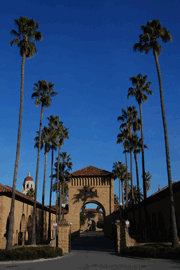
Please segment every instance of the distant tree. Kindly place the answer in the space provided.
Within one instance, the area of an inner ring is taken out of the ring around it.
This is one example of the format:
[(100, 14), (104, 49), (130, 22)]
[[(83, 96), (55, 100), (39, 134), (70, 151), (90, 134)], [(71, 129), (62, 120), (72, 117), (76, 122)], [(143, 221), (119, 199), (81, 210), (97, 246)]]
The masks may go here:
[(34, 200), (35, 194), (35, 190), (31, 187), (26, 194), (26, 196), (30, 197), (28, 198), (33, 198)]
[(114, 204), (118, 204), (118, 199), (119, 199), (115, 193), (114, 195)]

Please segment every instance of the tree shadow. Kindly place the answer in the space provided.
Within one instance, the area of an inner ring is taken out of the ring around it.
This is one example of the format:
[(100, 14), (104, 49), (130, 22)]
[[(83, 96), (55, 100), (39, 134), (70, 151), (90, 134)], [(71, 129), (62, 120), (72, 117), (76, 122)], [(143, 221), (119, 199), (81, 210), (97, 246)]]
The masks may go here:
[(73, 203), (74, 204), (80, 201), (81, 201), (85, 203), (87, 200), (88, 199), (100, 198), (99, 197), (98, 195), (97, 197), (97, 192), (96, 188), (94, 191), (94, 187), (90, 187), (89, 184), (87, 187), (87, 185), (83, 187), (81, 188), (83, 189), (78, 189), (79, 193), (78, 194), (74, 194)]

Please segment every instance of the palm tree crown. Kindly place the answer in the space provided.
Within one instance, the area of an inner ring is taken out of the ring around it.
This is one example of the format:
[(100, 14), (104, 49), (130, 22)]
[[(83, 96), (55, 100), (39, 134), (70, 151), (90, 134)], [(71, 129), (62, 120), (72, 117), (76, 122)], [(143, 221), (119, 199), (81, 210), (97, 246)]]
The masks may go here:
[(141, 101), (146, 102), (148, 98), (147, 97), (143, 92), (143, 91), (147, 93), (145, 94), (153, 94), (152, 90), (149, 87), (149, 86), (151, 83), (152, 82), (147, 82), (146, 84), (146, 78), (149, 76), (145, 75), (143, 78), (141, 73), (140, 73), (136, 76), (138, 77), (131, 77), (130, 80), (135, 87), (136, 85), (136, 88), (129, 87), (128, 92), (127, 98), (132, 97), (130, 96), (135, 96), (136, 100), (140, 106)]
[(31, 97), (34, 98), (34, 97), (36, 98), (35, 102), (35, 106), (38, 107), (42, 102), (42, 107), (44, 107), (49, 108), (51, 104), (52, 100), (51, 99), (54, 95), (58, 95), (58, 93), (54, 91), (54, 83), (53, 85), (50, 81), (47, 85), (47, 81), (43, 79), (41, 82), (39, 79), (38, 83), (33, 84), (37, 87), (33, 87), (33, 90), (35, 90)]
[(152, 21), (148, 21), (146, 25), (147, 26), (141, 26), (142, 31), (143, 29), (144, 34), (139, 35), (140, 41), (139, 43), (135, 43), (133, 47), (134, 52), (135, 51), (138, 50), (142, 53), (144, 51), (146, 55), (152, 48), (154, 53), (155, 51), (159, 56), (163, 47), (157, 42), (157, 38), (160, 38), (163, 42), (167, 43), (172, 41), (171, 33), (165, 28), (163, 26), (163, 29), (159, 20), (154, 20)]
[(10, 42), (11, 47), (13, 46), (11, 45), (17, 44), (18, 48), (20, 48), (20, 54), (23, 58), (24, 53), (27, 59), (28, 59), (38, 52), (37, 51), (34, 43), (29, 41), (32, 37), (33, 41), (39, 41), (43, 39), (41, 32), (37, 31), (35, 31), (39, 28), (39, 24), (34, 21), (33, 19), (28, 19), (30, 18), (26, 17), (21, 16), (19, 20), (17, 19), (14, 20), (15, 23), (18, 28), (19, 33), (15, 30), (11, 30), (11, 35), (15, 35), (17, 37)]

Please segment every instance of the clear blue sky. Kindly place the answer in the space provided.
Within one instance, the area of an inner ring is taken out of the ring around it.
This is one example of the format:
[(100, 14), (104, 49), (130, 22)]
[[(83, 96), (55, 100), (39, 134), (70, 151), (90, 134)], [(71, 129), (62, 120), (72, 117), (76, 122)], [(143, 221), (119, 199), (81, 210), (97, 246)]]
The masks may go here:
[[(148, 75), (147, 81), (152, 82), (151, 88), (154, 94), (148, 97), (148, 101), (142, 105), (145, 144), (150, 148), (145, 151), (145, 171), (152, 175), (151, 188), (148, 192), (148, 197), (157, 191), (160, 183), (160, 189), (168, 185), (165, 151), (165, 146), (158, 79), (155, 63), (152, 51), (147, 55), (134, 52), (132, 48), (135, 43), (139, 42), (140, 26), (146, 24), (148, 20), (159, 19), (163, 27), (170, 31), (173, 39), (172, 43), (162, 44), (162, 52), (159, 58), (163, 87), (166, 117), (168, 130), (172, 176), (172, 182), (179, 181), (180, 127), (179, 103), (180, 99), (179, 87), (180, 83), (179, 69), (180, 63), (178, 48), (180, 41), (180, 19), (179, 14), (180, 4), (178, 0), (166, 1), (155, 0), (147, 1), (140, 1), (127, 0), (125, 5), (122, 1), (88, 0), (49, 1), (21, 0), (14, 1), (6, 0), (1, 8), (0, 24), (1, 44), (0, 82), (1, 88), (0, 111), (1, 116), (0, 163), (1, 168), (0, 183), (11, 186), (13, 185), (13, 179), (17, 142), (19, 111), (20, 104), (21, 58), (17, 46), (10, 47), (10, 42), (14, 37), (9, 34), (12, 29), (17, 29), (13, 20), (22, 16), (33, 18), (40, 26), (39, 30), (43, 35), (43, 41), (35, 43), (38, 53), (35, 57), (25, 61), (24, 96), (21, 143), (16, 189), (20, 191), (25, 177), (29, 171), (35, 182), (37, 155), (37, 149), (34, 149), (34, 138), (39, 128), (41, 107), (34, 107), (35, 100), (31, 99), (33, 84), (43, 79), (56, 85), (54, 90), (60, 95), (53, 98), (50, 109), (44, 109), (43, 122), (43, 127), (48, 125), (47, 117), (51, 115), (59, 116), (65, 127), (69, 129), (69, 140), (66, 140), (61, 150), (71, 156), (73, 165), (72, 172), (91, 165), (112, 172), (113, 162), (122, 161), (125, 165), (125, 154), (123, 154), (123, 146), (116, 144), (121, 122), (117, 122), (117, 117), (122, 115), (122, 108), (127, 109), (127, 105), (136, 107), (139, 113), (139, 107), (134, 97), (127, 99), (128, 88), (133, 86), (128, 78), (139, 74)], [(44, 172), (44, 149), (40, 155), (37, 200), (42, 204), (42, 192)], [(49, 204), (51, 164), (51, 153), (48, 153), (45, 197), (45, 205)], [(141, 192), (143, 189), (142, 178), (141, 155), (138, 155), (138, 161)], [(137, 185), (134, 158), (133, 161), (133, 177), (134, 185)], [(118, 179), (114, 183), (114, 193), (119, 196)], [(55, 204), (56, 193), (52, 194), (52, 204)], [(128, 164), (130, 172), (130, 155), (128, 155)], [(87, 209), (98, 205), (88, 204)]]

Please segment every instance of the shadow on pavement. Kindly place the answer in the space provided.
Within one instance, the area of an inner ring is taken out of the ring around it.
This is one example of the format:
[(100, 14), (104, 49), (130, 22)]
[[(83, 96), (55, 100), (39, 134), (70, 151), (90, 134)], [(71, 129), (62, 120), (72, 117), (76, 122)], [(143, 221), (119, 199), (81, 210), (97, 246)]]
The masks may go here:
[(114, 253), (115, 252), (114, 241), (112, 241), (104, 237), (104, 232), (84, 231), (86, 232), (81, 233), (79, 238), (71, 242), (71, 250), (84, 250), (97, 251), (110, 252)]

